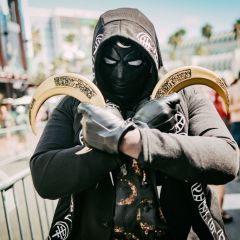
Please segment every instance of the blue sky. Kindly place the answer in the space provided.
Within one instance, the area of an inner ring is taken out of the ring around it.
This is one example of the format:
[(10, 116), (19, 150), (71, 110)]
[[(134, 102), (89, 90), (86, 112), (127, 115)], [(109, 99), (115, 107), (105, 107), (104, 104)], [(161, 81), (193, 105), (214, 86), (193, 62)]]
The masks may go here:
[(144, 12), (152, 21), (156, 28), (159, 37), (159, 41), (162, 43), (166, 42), (169, 36), (174, 32), (180, 28), (185, 28), (187, 32), (186, 38), (190, 38), (200, 36), (200, 29), (204, 24), (209, 23), (213, 26), (213, 31), (217, 32), (231, 30), (234, 23), (237, 19), (240, 19), (240, 0), (185, 0), (106, 0), (39, 0), (28, 0), (29, 6), (32, 7), (55, 8), (56, 7), (77, 8), (89, 10), (94, 10), (102, 12), (113, 8), (122, 7), (132, 7), (137, 8)]

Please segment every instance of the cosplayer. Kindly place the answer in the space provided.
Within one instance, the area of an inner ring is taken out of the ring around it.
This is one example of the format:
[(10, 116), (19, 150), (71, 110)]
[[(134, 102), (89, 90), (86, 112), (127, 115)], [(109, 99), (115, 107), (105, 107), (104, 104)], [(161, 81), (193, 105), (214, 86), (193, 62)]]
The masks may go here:
[[(30, 163), (34, 186), (43, 198), (59, 199), (48, 239), (109, 240), (126, 239), (139, 240), (168, 239), (185, 240), (195, 235), (195, 239), (227, 239), (216, 197), (207, 184), (224, 184), (234, 179), (238, 170), (238, 147), (211, 103), (200, 95), (193, 86), (179, 92), (156, 100), (148, 100), (157, 82), (161, 80), (163, 65), (154, 26), (138, 9), (122, 8), (105, 12), (99, 19), (94, 32), (93, 47), (94, 82), (102, 93), (107, 104), (103, 107), (80, 102), (72, 97), (66, 96), (56, 108), (46, 126)], [(76, 154), (85, 144), (92, 149), (84, 153)]]

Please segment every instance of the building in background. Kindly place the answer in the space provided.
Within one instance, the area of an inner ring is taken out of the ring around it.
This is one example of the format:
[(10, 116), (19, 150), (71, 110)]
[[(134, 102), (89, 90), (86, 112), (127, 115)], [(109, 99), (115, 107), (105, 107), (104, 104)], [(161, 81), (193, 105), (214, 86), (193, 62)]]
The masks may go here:
[(28, 65), (31, 61), (31, 36), (29, 27), (28, 16), (28, 9), (27, 0), (1, 0), (0, 3), (0, 101), (6, 98), (12, 98), (20, 97), (25, 94), (28, 76)]
[(93, 31), (97, 20), (100, 14), (99, 12), (74, 9), (66, 9), (58, 8), (54, 9), (32, 8), (30, 10), (30, 14), (32, 33), (33, 38), (32, 38), (34, 50), (34, 63), (32, 67), (32, 73), (36, 73), (34, 79), (35, 83), (41, 82), (43, 79), (52, 74), (64, 72), (74, 72), (82, 74), (86, 76), (90, 76), (92, 71), (91, 66), (91, 51)]
[[(214, 71), (218, 73), (225, 79), (229, 85), (237, 75), (240, 69), (240, 46), (238, 41), (233, 31), (229, 31), (227, 32), (223, 32), (215, 33), (208, 39), (201, 37), (183, 41), (181, 45), (177, 46), (175, 49), (169, 45), (163, 46), (163, 53), (164, 61), (168, 69), (173, 69), (173, 68), (185, 65), (195, 65), (207, 68)], [(174, 58), (173, 60), (172, 55), (174, 51)]]
[[(32, 80), (36, 85), (52, 74), (64, 72), (74, 72), (82, 74), (90, 78), (92, 73), (91, 52), (92, 38), (94, 27), (99, 16), (100, 12), (76, 9), (60, 8), (53, 9), (35, 8), (30, 8), (30, 14), (32, 34), (32, 41), (34, 49), (34, 60), (32, 66)], [(220, 74), (227, 82), (231, 82), (239, 70), (240, 54), (239, 45), (233, 31), (226, 31), (228, 32), (215, 33), (208, 39), (201, 37), (184, 41), (182, 44), (173, 49), (170, 45), (161, 47), (165, 65), (169, 70), (179, 66), (188, 65), (196, 65), (208, 68)], [(174, 51), (174, 60), (172, 56)]]

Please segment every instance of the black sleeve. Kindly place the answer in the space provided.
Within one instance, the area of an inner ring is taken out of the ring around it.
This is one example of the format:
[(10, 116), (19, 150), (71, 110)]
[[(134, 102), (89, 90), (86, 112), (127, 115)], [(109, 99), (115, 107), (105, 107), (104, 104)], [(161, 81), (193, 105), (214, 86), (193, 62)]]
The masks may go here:
[(143, 144), (143, 148), (139, 158), (140, 163), (144, 166), (156, 169), (168, 175), (177, 179), (210, 184), (223, 184), (231, 180), (236, 176), (238, 169), (238, 148), (231, 135), (215, 109), (212, 103), (195, 91), (191, 91), (186, 98), (188, 105), (189, 123), (189, 131), (188, 136), (176, 134), (170, 134), (161, 132), (155, 129), (140, 129)]
[(30, 167), (34, 185), (39, 194), (44, 198), (55, 199), (66, 196), (72, 193), (79, 192), (97, 183), (112, 170), (119, 166), (117, 156), (96, 150), (91, 151), (81, 155), (75, 155), (82, 147), (82, 146), (74, 144), (74, 134), (75, 134), (73, 125), (74, 123), (74, 112), (77, 108), (73, 108), (75, 99), (66, 96), (60, 103), (53, 112), (45, 128), (34, 153), (30, 161)]

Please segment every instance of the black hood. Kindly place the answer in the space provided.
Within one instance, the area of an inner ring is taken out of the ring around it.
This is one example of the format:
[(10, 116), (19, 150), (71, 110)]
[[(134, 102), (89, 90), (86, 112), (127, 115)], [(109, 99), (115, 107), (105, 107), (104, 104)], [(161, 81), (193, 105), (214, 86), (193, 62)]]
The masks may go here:
[(98, 67), (100, 56), (102, 46), (110, 40), (117, 37), (125, 38), (129, 41), (131, 41), (143, 50), (146, 54), (151, 62), (152, 68), (151, 70), (152, 76), (149, 82), (143, 97), (144, 98), (146, 97), (146, 93), (149, 95), (153, 89), (158, 80), (158, 71), (162, 65), (162, 60), (159, 48), (159, 46), (155, 30), (153, 25), (147, 17), (137, 9), (129, 8), (120, 8), (118, 9), (110, 10), (101, 15), (96, 25), (93, 38), (92, 53), (94, 77), (94, 82), (97, 84), (100, 77), (101, 77), (98, 73)]

